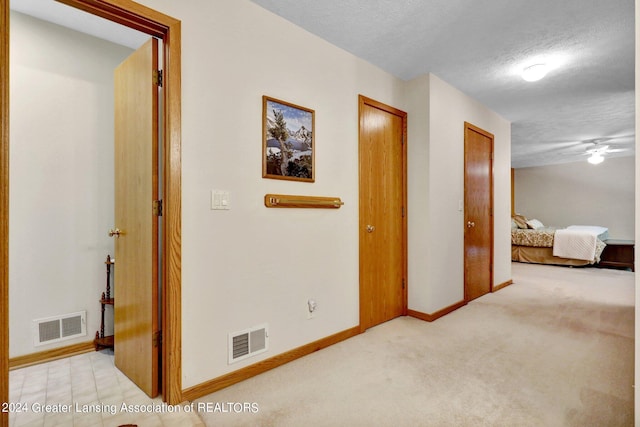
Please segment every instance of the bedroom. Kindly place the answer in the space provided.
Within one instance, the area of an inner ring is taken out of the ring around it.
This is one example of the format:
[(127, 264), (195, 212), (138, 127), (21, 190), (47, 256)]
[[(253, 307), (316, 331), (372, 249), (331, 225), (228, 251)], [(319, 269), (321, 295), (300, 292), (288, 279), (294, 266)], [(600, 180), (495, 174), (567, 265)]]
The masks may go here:
[[(615, 244), (622, 243), (632, 245), (635, 237), (635, 187), (634, 183), (635, 159), (631, 156), (610, 157), (600, 164), (594, 165), (587, 162), (585, 157), (584, 161), (559, 164), (518, 168), (514, 170), (514, 212), (530, 219), (537, 219), (546, 227), (563, 228), (573, 225), (588, 225), (608, 228), (607, 238), (613, 241), (610, 248), (605, 248), (603, 254), (606, 259)], [(537, 257), (522, 247), (514, 248), (514, 260), (554, 263), (567, 265), (566, 260), (550, 257)], [(590, 262), (573, 261), (569, 265), (590, 265)]]

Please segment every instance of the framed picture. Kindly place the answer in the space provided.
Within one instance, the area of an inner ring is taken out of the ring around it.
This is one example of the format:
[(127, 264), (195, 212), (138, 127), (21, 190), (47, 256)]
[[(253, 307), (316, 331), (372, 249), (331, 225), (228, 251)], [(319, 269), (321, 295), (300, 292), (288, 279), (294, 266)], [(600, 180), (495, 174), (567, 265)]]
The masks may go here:
[(313, 110), (263, 95), (263, 178), (268, 178), (310, 182), (315, 182), (315, 161), (314, 148), (315, 114)]

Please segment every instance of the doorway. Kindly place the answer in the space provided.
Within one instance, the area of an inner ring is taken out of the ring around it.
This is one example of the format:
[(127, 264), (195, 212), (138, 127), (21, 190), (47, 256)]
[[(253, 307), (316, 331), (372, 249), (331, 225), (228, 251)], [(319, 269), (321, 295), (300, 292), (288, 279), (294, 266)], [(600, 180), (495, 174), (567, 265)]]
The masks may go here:
[(464, 138), (464, 205), (465, 209), (464, 256), (464, 285), (465, 301), (467, 302), (491, 292), (493, 280), (493, 157), (494, 135), (483, 130), (465, 121)]
[[(181, 331), (180, 288), (181, 284), (180, 273), (181, 260), (180, 241), (181, 216), (180, 153), (180, 22), (172, 18), (128, 0), (94, 2), (87, 0), (63, 0), (64, 3), (156, 37), (163, 41), (163, 66), (164, 74), (163, 107), (163, 173), (164, 201), (162, 239), (160, 246), (164, 255), (162, 266), (162, 293), (165, 297), (162, 302), (164, 332), (162, 352), (163, 356), (163, 399), (169, 403), (178, 403), (182, 400), (181, 381), (181, 355), (180, 351)], [(0, 78), (0, 91), (0, 170), (0, 264), (4, 266), (0, 279), (0, 324), (4, 325), (0, 335), (0, 375), (2, 379), (0, 388), (0, 401), (8, 401), (8, 294), (9, 284), (7, 267), (9, 255), (8, 241), (9, 227), (9, 165), (9, 69), (8, 65), (9, 33), (9, 3), (4, 1), (0, 11), (1, 28), (0, 35)], [(7, 413), (2, 413), (0, 420), (2, 425), (8, 425)]]
[(402, 315), (406, 315), (407, 307), (407, 228), (406, 207), (407, 196), (406, 145), (407, 113), (360, 95), (359, 100), (359, 200), (360, 330), (364, 330)]

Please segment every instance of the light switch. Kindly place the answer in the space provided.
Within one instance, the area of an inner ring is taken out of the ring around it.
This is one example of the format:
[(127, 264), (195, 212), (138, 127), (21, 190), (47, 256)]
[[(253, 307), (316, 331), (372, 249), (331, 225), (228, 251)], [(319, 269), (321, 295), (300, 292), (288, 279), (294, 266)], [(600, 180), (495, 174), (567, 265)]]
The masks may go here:
[(229, 191), (221, 190), (211, 190), (211, 210), (230, 210), (230, 195)]

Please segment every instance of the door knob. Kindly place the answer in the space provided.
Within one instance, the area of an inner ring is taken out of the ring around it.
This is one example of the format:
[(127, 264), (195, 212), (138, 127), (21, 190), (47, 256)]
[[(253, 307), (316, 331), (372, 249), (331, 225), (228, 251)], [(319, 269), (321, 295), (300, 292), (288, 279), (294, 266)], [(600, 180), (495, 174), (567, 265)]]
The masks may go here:
[(114, 228), (116, 229), (111, 229), (108, 234), (109, 234), (110, 237), (114, 237), (119, 238), (121, 234), (125, 234), (118, 228)]
[(467, 227), (470, 228), (475, 227), (475, 222), (469, 221), (467, 223)]
[(366, 231), (369, 233), (371, 233), (375, 230), (375, 226), (371, 225), (367, 225), (366, 227)]

